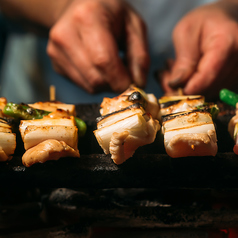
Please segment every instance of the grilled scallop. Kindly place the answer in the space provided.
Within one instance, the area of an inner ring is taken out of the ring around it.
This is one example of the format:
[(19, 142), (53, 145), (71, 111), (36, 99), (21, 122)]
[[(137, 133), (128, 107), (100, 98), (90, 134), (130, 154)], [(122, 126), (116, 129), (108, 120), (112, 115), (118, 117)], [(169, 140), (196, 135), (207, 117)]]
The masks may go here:
[(106, 155), (110, 153), (113, 161), (117, 164), (121, 164), (133, 155), (136, 149), (141, 146), (152, 143), (155, 139), (157, 132), (160, 128), (159, 122), (153, 119), (151, 115), (145, 112), (143, 108), (139, 105), (135, 106), (130, 106), (124, 109), (112, 113), (100, 118), (97, 125), (98, 129), (94, 131), (95, 136), (99, 144), (103, 150)]
[(175, 158), (179, 157), (194, 156), (209, 156), (207, 155), (215, 156), (217, 152), (217, 140), (215, 128), (213, 123), (211, 114), (206, 111), (192, 111), (174, 114), (169, 115), (163, 118), (163, 124), (162, 124), (164, 135), (164, 144), (167, 154), (171, 157)]

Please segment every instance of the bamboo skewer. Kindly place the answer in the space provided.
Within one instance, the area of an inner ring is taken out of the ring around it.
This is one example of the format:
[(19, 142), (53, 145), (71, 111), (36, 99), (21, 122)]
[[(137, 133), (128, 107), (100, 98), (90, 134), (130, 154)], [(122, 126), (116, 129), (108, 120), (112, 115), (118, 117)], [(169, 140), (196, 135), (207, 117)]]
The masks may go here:
[(54, 85), (50, 85), (50, 101), (55, 101), (56, 100), (55, 97), (55, 90), (56, 92), (55, 87)]

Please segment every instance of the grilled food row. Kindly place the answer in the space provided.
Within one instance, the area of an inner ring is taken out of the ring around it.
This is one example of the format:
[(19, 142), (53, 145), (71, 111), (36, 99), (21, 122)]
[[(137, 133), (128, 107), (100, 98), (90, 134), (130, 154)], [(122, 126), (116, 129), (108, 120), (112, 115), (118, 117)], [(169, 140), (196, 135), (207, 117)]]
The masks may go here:
[[(218, 149), (216, 131), (214, 122), (219, 110), (216, 104), (206, 102), (204, 97), (200, 95), (183, 96), (165, 96), (158, 99), (152, 94), (148, 94), (138, 87), (131, 85), (126, 91), (114, 98), (104, 98), (100, 106), (100, 117), (96, 118), (97, 128), (93, 132), (104, 153), (111, 155), (111, 159), (117, 164), (121, 164), (131, 157), (138, 148), (147, 144), (155, 143), (158, 134), (163, 135), (164, 148), (169, 156), (173, 158), (191, 156), (216, 156)], [(0, 161), (6, 161), (10, 159), (14, 153), (16, 146), (16, 136), (12, 126), (18, 123), (21, 138), (24, 144), (25, 153), (22, 157), (23, 164), (28, 167), (36, 163), (43, 163), (48, 160), (56, 160), (62, 157), (80, 157), (78, 146), (78, 136), (84, 136), (86, 129), (86, 124), (80, 119), (76, 117), (75, 106), (58, 102), (40, 102), (32, 104), (23, 104), (7, 103), (6, 98), (0, 98), (1, 117), (0, 124)], [(238, 131), (238, 126), (233, 126), (233, 130), (231, 134)], [(234, 119), (235, 124), (237, 123), (237, 119)]]
[(124, 93), (114, 98), (104, 98), (100, 110), (101, 115), (97, 120), (97, 128), (94, 133), (105, 154), (111, 154), (111, 158), (116, 164), (120, 164), (132, 156), (138, 147), (154, 142), (158, 133), (162, 133), (164, 138), (164, 146), (166, 151), (169, 156), (174, 158), (178, 157), (193, 156), (215, 156), (218, 149), (216, 132), (213, 119), (215, 118), (219, 110), (216, 104), (210, 103), (206, 103), (204, 97), (199, 95), (187, 96), (177, 96), (169, 97), (165, 96), (157, 100), (155, 96), (151, 94), (147, 94), (143, 91), (132, 84)]

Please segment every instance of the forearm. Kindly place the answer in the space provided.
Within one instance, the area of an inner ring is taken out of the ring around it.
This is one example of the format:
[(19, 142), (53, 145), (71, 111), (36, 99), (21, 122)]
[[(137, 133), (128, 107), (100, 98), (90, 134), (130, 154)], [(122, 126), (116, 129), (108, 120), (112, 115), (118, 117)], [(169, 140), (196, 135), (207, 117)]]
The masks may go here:
[(24, 23), (24, 25), (35, 26), (46, 30), (50, 29), (53, 24), (54, 24), (61, 14), (66, 7), (72, 0), (0, 0), (0, 9), (3, 14), (7, 17), (19, 23)]

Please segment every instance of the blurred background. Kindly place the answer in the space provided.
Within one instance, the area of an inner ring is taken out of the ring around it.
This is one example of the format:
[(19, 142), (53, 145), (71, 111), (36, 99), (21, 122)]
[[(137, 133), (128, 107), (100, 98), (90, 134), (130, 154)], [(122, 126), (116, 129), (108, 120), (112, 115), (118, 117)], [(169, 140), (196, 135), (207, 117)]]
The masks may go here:
[[(73, 83), (54, 72), (49, 58), (46, 53), (47, 38), (40, 37), (32, 33), (27, 32), (15, 22), (11, 22), (2, 15), (0, 15), (0, 62), (1, 66), (0, 75), (0, 95), (6, 97), (9, 101), (30, 103), (31, 102), (49, 100), (49, 85), (55, 85), (56, 89), (56, 99), (68, 103), (97, 103), (101, 102), (104, 96), (111, 97), (116, 95), (112, 93), (102, 93), (94, 95), (89, 94), (75, 85)], [(211, 2), (214, 0), (183, 0), (179, 1), (155, 0), (128, 0), (143, 18), (147, 24), (148, 30), (149, 49), (151, 60), (151, 65), (148, 77), (148, 82), (145, 91), (149, 93), (154, 93), (156, 97), (162, 96), (162, 92), (154, 75), (155, 71), (164, 67), (165, 60), (174, 56), (171, 34), (176, 23), (187, 12), (196, 7), (205, 3)]]

